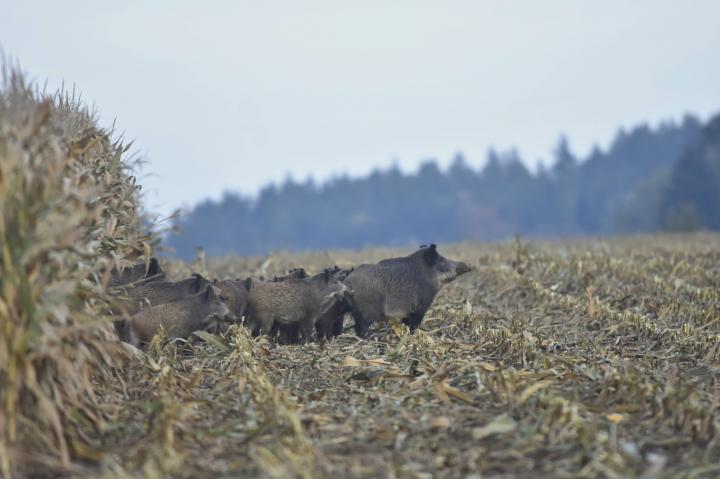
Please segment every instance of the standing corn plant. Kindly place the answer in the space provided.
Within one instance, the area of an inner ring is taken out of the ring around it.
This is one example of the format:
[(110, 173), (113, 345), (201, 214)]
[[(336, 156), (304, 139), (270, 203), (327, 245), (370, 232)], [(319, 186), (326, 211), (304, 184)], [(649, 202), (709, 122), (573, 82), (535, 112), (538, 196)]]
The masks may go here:
[(73, 459), (96, 460), (100, 458), (99, 440), (103, 427), (103, 417), (97, 406), (96, 387), (108, 376), (101, 373), (110, 365), (117, 346), (102, 315), (106, 304), (101, 283), (102, 273), (126, 259), (134, 259), (150, 248), (138, 233), (137, 188), (121, 156), (128, 150), (96, 126), (94, 116), (73, 96), (61, 93), (51, 97), (38, 93), (18, 72), (5, 69), (0, 94), (0, 476), (26, 475), (41, 467), (70, 468)]

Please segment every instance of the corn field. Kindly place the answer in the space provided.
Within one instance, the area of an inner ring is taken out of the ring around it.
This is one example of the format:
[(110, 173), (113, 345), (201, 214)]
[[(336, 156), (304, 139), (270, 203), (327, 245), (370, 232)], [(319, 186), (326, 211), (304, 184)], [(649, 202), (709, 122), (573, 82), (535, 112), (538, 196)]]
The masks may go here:
[[(141, 231), (138, 218), (138, 194), (127, 146), (96, 125), (95, 117), (71, 94), (44, 95), (12, 70), (6, 70), (0, 100), (0, 477), (409, 477), (509, 477), (708, 478), (720, 476), (720, 238), (719, 234), (667, 235), (557, 241), (514, 241), (441, 245), (443, 255), (472, 264), (475, 269), (444, 288), (414, 335), (400, 324), (379, 324), (365, 341), (353, 336), (348, 318), (345, 333), (332, 341), (282, 346), (251, 335), (240, 325), (223, 335), (198, 332), (188, 341), (167, 342), (158, 334), (145, 352), (117, 341), (104, 286), (110, 269), (149, 258), (155, 240)], [(215, 278), (278, 275), (295, 266), (314, 272), (335, 264), (347, 267), (409, 252), (379, 249), (198, 259), (191, 264), (163, 259), (162, 266), (174, 280), (196, 271)]]

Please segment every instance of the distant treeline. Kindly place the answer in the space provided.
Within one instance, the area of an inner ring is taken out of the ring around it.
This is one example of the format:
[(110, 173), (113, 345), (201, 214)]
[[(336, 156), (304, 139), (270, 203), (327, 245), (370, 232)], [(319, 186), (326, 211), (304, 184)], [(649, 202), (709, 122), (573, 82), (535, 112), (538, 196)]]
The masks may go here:
[(596, 147), (586, 159), (574, 155), (563, 137), (556, 147), (552, 166), (530, 173), (516, 151), (500, 152), (490, 150), (482, 168), (475, 168), (459, 153), (445, 172), (433, 161), (424, 162), (417, 173), (405, 174), (395, 167), (374, 172), (363, 178), (338, 177), (319, 186), (311, 181), (300, 183), (288, 179), (282, 186), (268, 185), (254, 198), (228, 193), (218, 202), (206, 201), (180, 216), (176, 223), (181, 233), (170, 237), (167, 242), (179, 257), (192, 258), (198, 245), (211, 255), (265, 253), (269, 251), (360, 247), (370, 245), (399, 245), (479, 239), (499, 239), (518, 233), (528, 237), (656, 231), (670, 229), (720, 228), (720, 114), (705, 124), (690, 115), (679, 124), (667, 122), (653, 129), (643, 124), (629, 131), (619, 130), (607, 152)]

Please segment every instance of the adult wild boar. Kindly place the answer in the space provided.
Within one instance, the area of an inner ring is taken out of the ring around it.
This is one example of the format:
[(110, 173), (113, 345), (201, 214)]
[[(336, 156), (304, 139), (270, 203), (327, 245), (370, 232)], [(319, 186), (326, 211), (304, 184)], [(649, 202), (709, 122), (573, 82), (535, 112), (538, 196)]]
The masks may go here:
[(162, 325), (169, 339), (182, 338), (187, 338), (195, 331), (208, 328), (213, 325), (213, 320), (222, 321), (229, 320), (230, 312), (226, 304), (226, 298), (213, 285), (208, 285), (203, 291), (190, 296), (186, 296), (176, 300), (142, 309), (133, 316), (130, 321), (125, 322), (125, 332), (120, 338), (138, 347), (149, 342)]
[(282, 333), (288, 342), (307, 341), (311, 338), (317, 321), (321, 314), (334, 309), (344, 311), (348, 309), (335, 307), (336, 302), (350, 305), (350, 295), (346, 286), (335, 278), (327, 270), (308, 278), (296, 278), (278, 282), (268, 282), (248, 280), (248, 303), (246, 311), (246, 326), (256, 335), (260, 334), (269, 335), (274, 332)]
[(428, 246), (423, 246), (409, 256), (382, 260), (376, 264), (366, 264), (356, 267), (347, 277), (344, 282), (353, 292), (354, 303), (352, 314), (354, 318), (356, 334), (361, 337), (367, 336), (370, 325), (377, 321), (395, 319), (403, 322), (412, 330), (418, 328), (427, 310), (443, 285), (452, 281), (458, 276), (468, 272), (471, 268), (463, 262), (449, 260), (438, 253), (435, 243)]
[(157, 259), (153, 257), (148, 264), (141, 262), (128, 267), (122, 268), (118, 271), (115, 267), (110, 272), (110, 278), (108, 284), (108, 288), (112, 288), (130, 284), (142, 280), (155, 280), (164, 279), (165, 275)]

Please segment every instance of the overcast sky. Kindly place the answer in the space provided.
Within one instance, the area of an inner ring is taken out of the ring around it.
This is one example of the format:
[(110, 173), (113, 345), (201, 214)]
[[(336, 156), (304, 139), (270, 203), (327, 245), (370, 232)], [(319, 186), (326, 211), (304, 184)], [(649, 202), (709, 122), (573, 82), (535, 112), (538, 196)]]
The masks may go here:
[(488, 147), (516, 147), (530, 166), (545, 160), (563, 132), (576, 152), (584, 155), (595, 142), (605, 147), (619, 126), (681, 118), (688, 111), (705, 118), (720, 110), (720, 1), (603, 0), (599, 1), (335, 1), (291, 2), (257, 1), (60, 1), (4, 0), (0, 9), (0, 45), (34, 80), (73, 85), (97, 106), (104, 126), (116, 122), (148, 160), (143, 183), (149, 191), (149, 206), (163, 212), (232, 190), (252, 194), (269, 181), (282, 181), (289, 172), (300, 181), (311, 175), (320, 181), (343, 171), (357, 176), (396, 161), (410, 172), (424, 159), (437, 158), (445, 166), (456, 151), (463, 151), (472, 165), (481, 166)]

